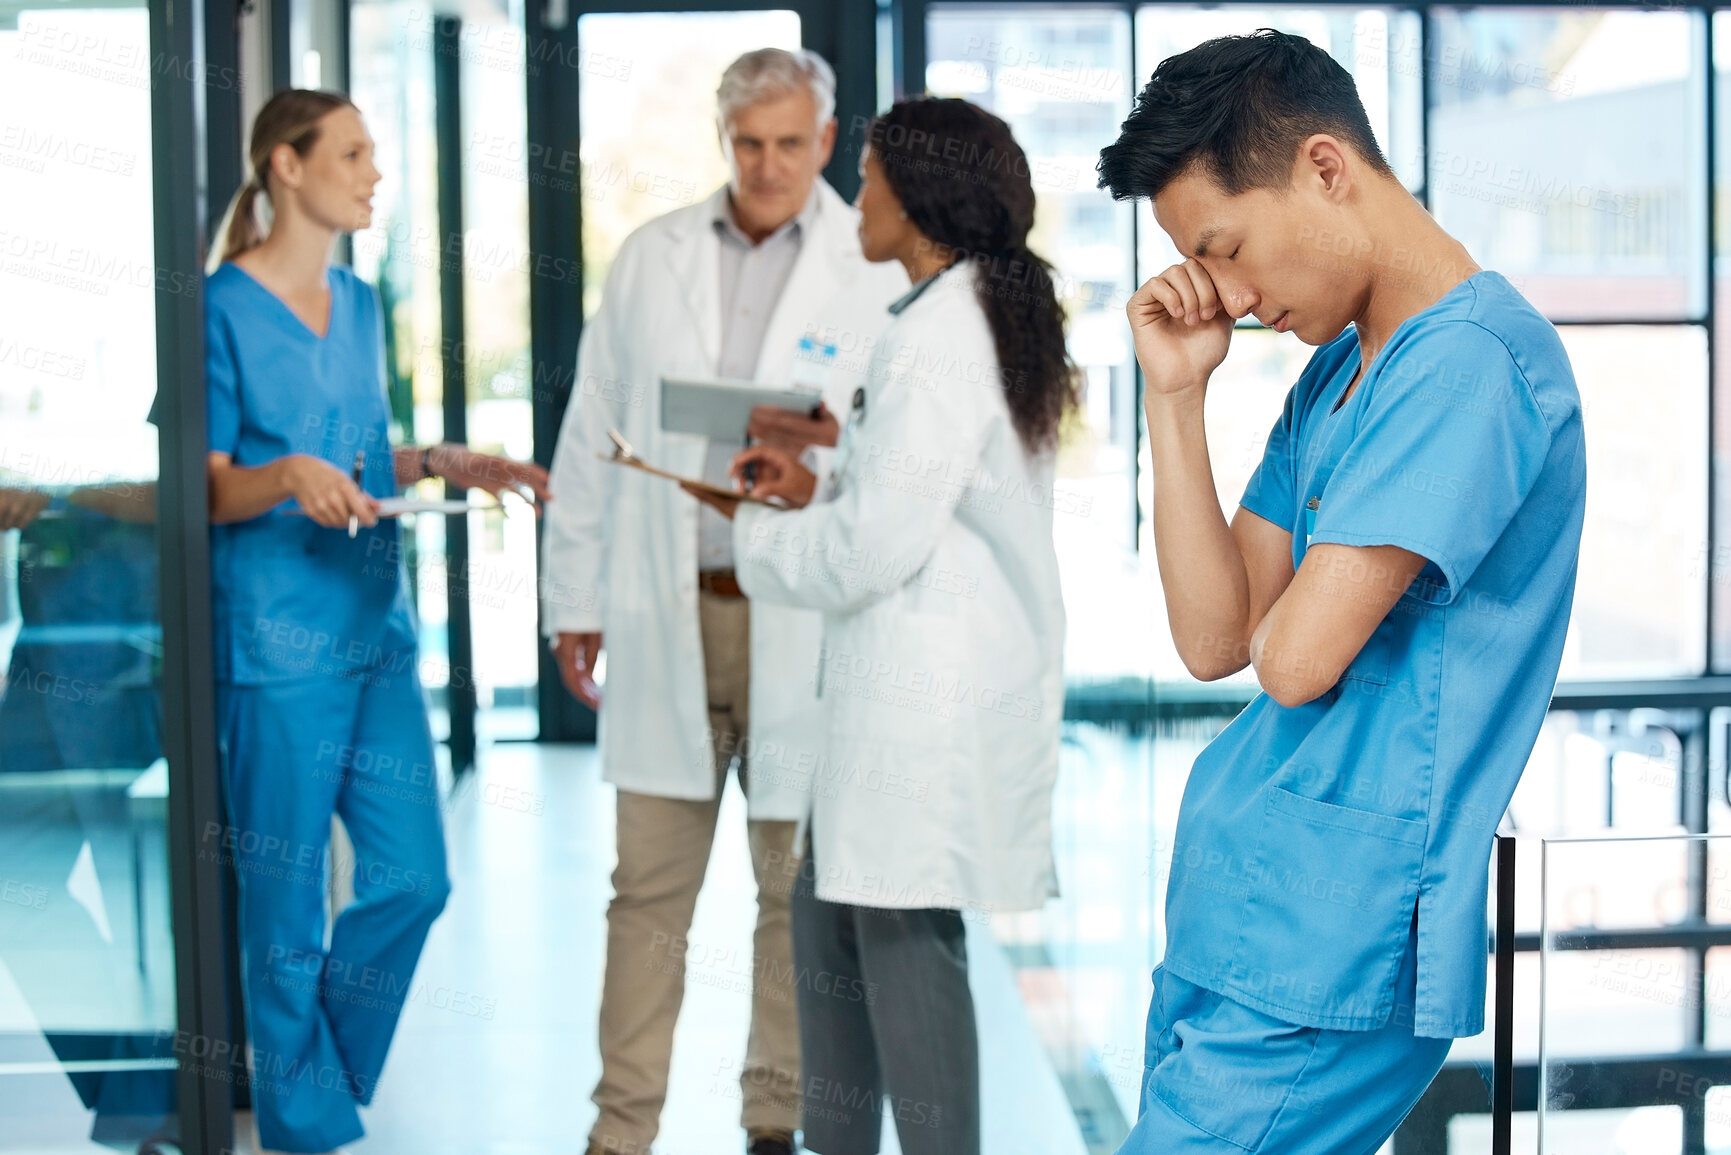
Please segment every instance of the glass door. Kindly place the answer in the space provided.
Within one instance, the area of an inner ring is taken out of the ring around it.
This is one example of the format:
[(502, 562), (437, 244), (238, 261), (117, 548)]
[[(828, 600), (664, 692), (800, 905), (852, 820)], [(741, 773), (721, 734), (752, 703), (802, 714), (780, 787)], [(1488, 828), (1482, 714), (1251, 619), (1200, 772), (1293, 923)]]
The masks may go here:
[(176, 963), (171, 927), (168, 842), (169, 776), (163, 753), (163, 638), (158, 603), (157, 432), (147, 420), (157, 388), (157, 309), (162, 298), (198, 295), (196, 272), (173, 271), (153, 247), (151, 18), (145, 6), (0, 6), (0, 189), (7, 219), (0, 229), (0, 885), (0, 1145), (44, 1153), (99, 1151), (175, 1133)]

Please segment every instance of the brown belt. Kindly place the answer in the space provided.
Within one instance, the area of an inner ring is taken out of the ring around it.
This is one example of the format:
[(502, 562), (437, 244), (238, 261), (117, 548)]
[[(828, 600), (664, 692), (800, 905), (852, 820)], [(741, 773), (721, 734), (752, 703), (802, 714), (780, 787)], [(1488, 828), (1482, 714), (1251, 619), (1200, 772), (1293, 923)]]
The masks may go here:
[(700, 571), (698, 575), (698, 588), (703, 592), (726, 598), (739, 598), (745, 596), (737, 580), (735, 571), (730, 569)]

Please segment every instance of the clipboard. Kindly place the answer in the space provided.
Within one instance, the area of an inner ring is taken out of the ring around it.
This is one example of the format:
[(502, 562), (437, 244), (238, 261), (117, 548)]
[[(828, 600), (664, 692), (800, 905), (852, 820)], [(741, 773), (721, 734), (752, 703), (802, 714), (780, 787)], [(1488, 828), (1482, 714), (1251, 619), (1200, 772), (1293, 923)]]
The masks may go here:
[(617, 431), (610, 429), (607, 433), (616, 446), (612, 454), (598, 452), (597, 456), (607, 462), (635, 469), (685, 485), (711, 495), (778, 508), (775, 504), (766, 499), (693, 478), (688, 478), (654, 466), (636, 456), (629, 445)]
[(813, 389), (768, 387), (754, 382), (723, 379), (705, 380), (662, 377), (661, 382), (661, 429), (666, 432), (694, 434), (718, 440), (743, 442), (753, 408), (766, 405), (806, 416), (812, 415), (823, 400), (823, 392)]
[(392, 517), (416, 513), (464, 514), (475, 511), (503, 508), (503, 503), (475, 505), (456, 499), (438, 500), (407, 497), (392, 497), (380, 499), (379, 517)]
[[(377, 516), (380, 520), (418, 513), (433, 513), (453, 515), (504, 508), (503, 503), (474, 505), (465, 501), (453, 499), (437, 500), (402, 497), (380, 498)], [(295, 505), (281, 511), (286, 515), (306, 516), (305, 511)]]

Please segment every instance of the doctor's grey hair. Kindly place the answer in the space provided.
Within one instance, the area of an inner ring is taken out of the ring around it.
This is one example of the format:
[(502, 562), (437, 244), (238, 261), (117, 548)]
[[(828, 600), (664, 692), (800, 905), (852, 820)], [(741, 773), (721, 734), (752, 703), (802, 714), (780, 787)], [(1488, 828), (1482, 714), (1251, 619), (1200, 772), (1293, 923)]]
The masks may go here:
[(744, 54), (731, 63), (724, 73), (717, 90), (717, 117), (724, 134), (737, 111), (763, 100), (777, 98), (804, 88), (810, 92), (816, 106), (816, 127), (820, 132), (833, 115), (835, 104), (835, 74), (829, 63), (816, 53), (805, 49), (791, 51), (775, 48), (763, 48)]

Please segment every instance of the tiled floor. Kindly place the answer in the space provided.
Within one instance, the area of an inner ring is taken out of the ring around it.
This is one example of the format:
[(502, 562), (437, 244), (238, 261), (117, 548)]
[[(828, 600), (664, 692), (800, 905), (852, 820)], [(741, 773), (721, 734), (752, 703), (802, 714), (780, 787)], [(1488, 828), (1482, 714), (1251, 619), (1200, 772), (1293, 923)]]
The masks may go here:
[[(433, 930), (362, 1141), (353, 1155), (577, 1155), (595, 1112), (588, 1098), (598, 1072), (595, 1033), (613, 842), (614, 790), (600, 781), (593, 747), (500, 743), (487, 747), (480, 771), (459, 783), (446, 803), (446, 829), (455, 894)], [(1155, 738), (1075, 723), (1067, 726), (1052, 824), (1062, 895), (1039, 912), (968, 926), (984, 1083), (984, 1150), (990, 1155), (1109, 1155), (1136, 1114), (1150, 968), (1161, 950), (1160, 912), (1179, 794), (1206, 729), (1178, 727)], [(746, 853), (743, 799), (731, 787), (690, 939), (704, 950), (688, 958), (688, 984), (658, 1151), (663, 1155), (714, 1155), (742, 1149), (736, 1074), (747, 1026), (753, 890)], [(55, 869), (38, 880), (57, 900), (0, 943), (0, 1027), (28, 1043), (36, 1022), (74, 1022), (93, 1013), (79, 983), (44, 983), (39, 963), (51, 950), (66, 958), (129, 957), (130, 889), (98, 853), (114, 944), (76, 946), (93, 936), (85, 906), (59, 901), (69, 857), (32, 851)], [(7, 1062), (41, 1059), (44, 1073), (0, 1077), (0, 1151), (53, 1155), (89, 1151), (90, 1118), (43, 1043), (40, 1054), (8, 1051)], [(1455, 1127), (1455, 1151), (1489, 1150), (1476, 1118)], [(71, 826), (81, 838), (108, 838), (86, 815)], [(1483, 1051), (1483, 1038), (1460, 1044), (1463, 1059)], [(102, 1004), (97, 1023), (111, 1022), (123, 1007)], [(1, 872), (34, 879), (19, 861)], [(40, 950), (17, 936), (31, 927)], [(892, 1129), (883, 1151), (898, 1151)], [(45, 838), (54, 822), (31, 827)]]
[[(446, 815), (454, 897), (431, 935), (375, 1104), (365, 1114), (370, 1137), (354, 1147), (356, 1155), (550, 1155), (577, 1152), (595, 1112), (588, 1098), (598, 1071), (595, 1031), (612, 842), (613, 789), (600, 782), (592, 747), (494, 745), (477, 775), (461, 784)], [(710, 1155), (743, 1149), (736, 1074), (747, 1026), (753, 889), (746, 849), (743, 799), (732, 789), (724, 803), (714, 855), (690, 936), (710, 961), (688, 964), (688, 988), (676, 1039), (671, 1088), (657, 1150), (663, 1155)], [(985, 1088), (983, 1149), (997, 1155), (1065, 1155), (1085, 1150), (1058, 1075), (1045, 1054), (1004, 953), (987, 931), (970, 939)], [(886, 1134), (884, 1152), (897, 1152), (893, 1134)]]

